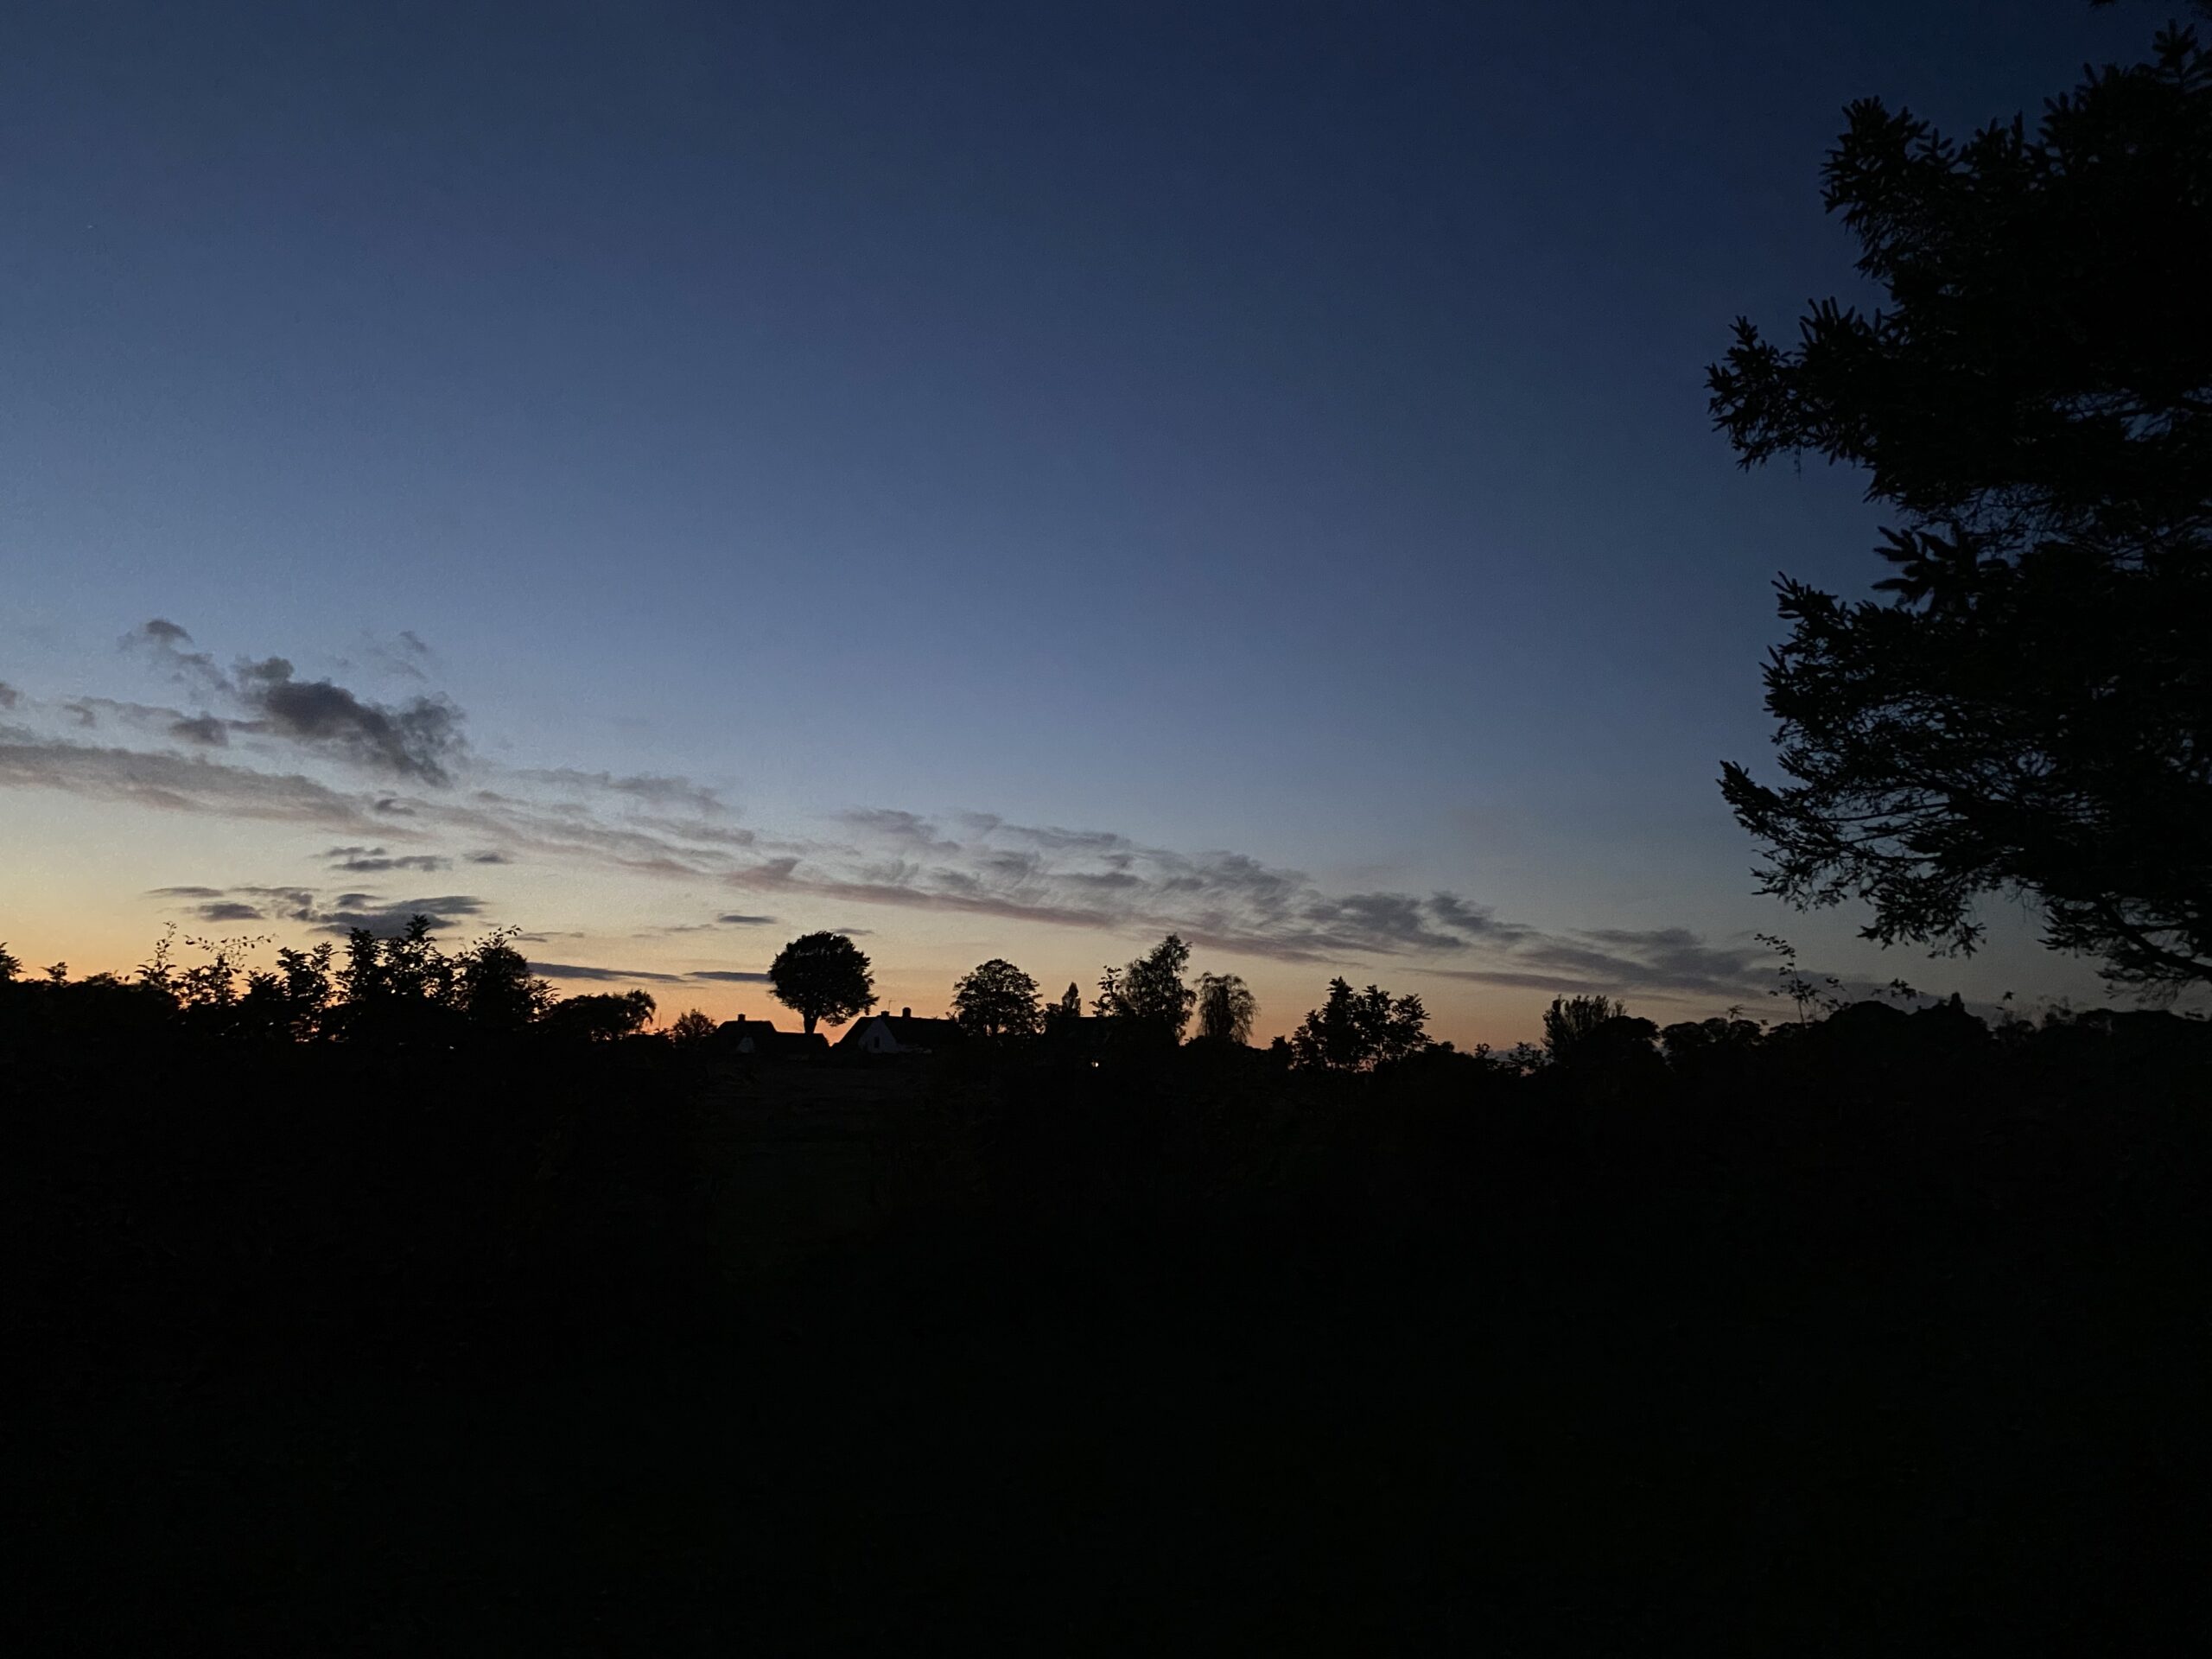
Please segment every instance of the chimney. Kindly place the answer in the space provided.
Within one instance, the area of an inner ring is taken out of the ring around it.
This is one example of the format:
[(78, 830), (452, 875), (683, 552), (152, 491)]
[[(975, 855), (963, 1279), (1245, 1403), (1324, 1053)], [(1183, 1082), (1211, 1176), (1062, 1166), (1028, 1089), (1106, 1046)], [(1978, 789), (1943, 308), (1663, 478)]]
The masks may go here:
[(910, 1007), (901, 1007), (900, 1014), (902, 1018), (911, 1018), (912, 1014)]
[(745, 1022), (747, 1015), (741, 1012), (737, 1016), (737, 1023), (741, 1024)]

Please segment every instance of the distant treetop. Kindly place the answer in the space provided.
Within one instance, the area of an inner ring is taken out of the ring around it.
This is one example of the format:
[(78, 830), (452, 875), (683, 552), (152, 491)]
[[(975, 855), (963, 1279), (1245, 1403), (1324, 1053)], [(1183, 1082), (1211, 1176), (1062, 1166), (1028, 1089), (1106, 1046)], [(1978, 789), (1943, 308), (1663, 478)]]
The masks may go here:
[(771, 964), (768, 973), (775, 998), (801, 1015), (805, 1033), (812, 1034), (820, 1019), (840, 1024), (874, 1006), (874, 994), (869, 960), (844, 934), (823, 931), (802, 936), (787, 944)]

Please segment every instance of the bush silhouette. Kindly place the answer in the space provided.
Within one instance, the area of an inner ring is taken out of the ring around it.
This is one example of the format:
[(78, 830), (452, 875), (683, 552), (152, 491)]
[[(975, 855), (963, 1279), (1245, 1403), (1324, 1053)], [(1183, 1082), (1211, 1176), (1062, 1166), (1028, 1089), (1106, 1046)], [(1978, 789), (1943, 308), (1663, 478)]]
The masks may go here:
[(969, 1035), (983, 1040), (1034, 1035), (1041, 1022), (1036, 982), (1005, 958), (994, 958), (979, 965), (956, 983), (951, 1003), (954, 1019)]
[(1289, 1042), (1294, 1064), (1306, 1070), (1334, 1071), (1365, 1071), (1400, 1061), (1428, 1047), (1425, 1009), (1418, 995), (1393, 997), (1374, 984), (1357, 994), (1344, 979), (1332, 980), (1324, 1007), (1309, 1013)]

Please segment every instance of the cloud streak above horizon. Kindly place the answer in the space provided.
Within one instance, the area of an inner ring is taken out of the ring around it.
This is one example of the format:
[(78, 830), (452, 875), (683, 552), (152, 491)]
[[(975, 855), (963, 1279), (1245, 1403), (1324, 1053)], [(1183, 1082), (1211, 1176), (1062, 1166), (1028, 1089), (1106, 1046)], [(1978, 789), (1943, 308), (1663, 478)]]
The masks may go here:
[[(1228, 849), (1185, 853), (1105, 830), (1020, 824), (982, 810), (937, 817), (880, 805), (835, 813), (815, 836), (776, 837), (735, 822), (715, 789), (677, 775), (498, 766), (461, 741), (462, 710), (435, 694), (387, 708), (326, 680), (302, 680), (284, 658), (243, 658), (226, 671), (177, 624), (156, 619), (126, 637), (126, 648), (189, 692), (243, 710), (229, 717), (105, 698), (45, 705), (19, 691), (0, 734), (0, 788), (43, 789), (151, 810), (300, 826), (330, 834), (314, 858), (327, 869), (364, 875), (543, 861), (614, 874), (706, 881), (738, 895), (961, 914), (1128, 936), (1175, 931), (1199, 946), (1283, 963), (1342, 965), (1382, 958), (1463, 982), (1510, 988), (1740, 996), (1761, 987), (1765, 957), (1755, 944), (1711, 942), (1685, 928), (1542, 930), (1452, 891), (1330, 893), (1306, 874)], [(485, 900), (455, 894), (402, 903), (356, 893), (322, 902), (302, 888), (212, 889), (199, 899), (207, 920), (288, 919), (329, 931), (397, 925), (413, 904), (445, 922), (488, 914)], [(766, 910), (729, 908), (713, 918), (723, 928), (772, 925)], [(418, 677), (428, 652), (409, 652)]]
[(764, 972), (729, 970), (701, 970), (682, 973), (631, 969), (620, 969), (532, 960), (529, 964), (531, 971), (548, 979), (594, 982), (681, 983), (696, 982), (715, 982), (762, 984), (770, 982), (770, 976)]

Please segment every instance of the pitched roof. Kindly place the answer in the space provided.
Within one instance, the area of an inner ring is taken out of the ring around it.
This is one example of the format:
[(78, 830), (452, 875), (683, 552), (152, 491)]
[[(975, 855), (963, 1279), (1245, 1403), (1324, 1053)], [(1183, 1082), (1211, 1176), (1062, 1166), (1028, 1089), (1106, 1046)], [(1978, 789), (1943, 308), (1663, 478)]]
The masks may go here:
[(960, 1039), (963, 1033), (955, 1020), (881, 1013), (858, 1019), (840, 1038), (838, 1046), (856, 1046), (871, 1026), (880, 1022), (894, 1042), (900, 1046), (924, 1049), (941, 1048)]
[(746, 1037), (775, 1036), (779, 1034), (772, 1020), (753, 1020), (741, 1016), (738, 1019), (722, 1022), (717, 1028), (717, 1036), (730, 1040)]
[(721, 1023), (715, 1033), (715, 1043), (734, 1050), (748, 1042), (754, 1055), (797, 1054), (813, 1050), (827, 1050), (827, 1039), (819, 1033), (779, 1031), (772, 1020), (741, 1019)]

